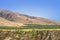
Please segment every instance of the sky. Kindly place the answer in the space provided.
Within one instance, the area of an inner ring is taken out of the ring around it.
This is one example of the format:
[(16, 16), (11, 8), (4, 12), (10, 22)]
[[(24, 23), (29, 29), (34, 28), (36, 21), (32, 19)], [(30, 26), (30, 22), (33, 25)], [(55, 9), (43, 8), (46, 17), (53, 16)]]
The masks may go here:
[(60, 21), (60, 0), (0, 0), (0, 9), (8, 9), (9, 10), (18, 12), (24, 14), (32, 16), (34, 16), (46, 18), (53, 20)]

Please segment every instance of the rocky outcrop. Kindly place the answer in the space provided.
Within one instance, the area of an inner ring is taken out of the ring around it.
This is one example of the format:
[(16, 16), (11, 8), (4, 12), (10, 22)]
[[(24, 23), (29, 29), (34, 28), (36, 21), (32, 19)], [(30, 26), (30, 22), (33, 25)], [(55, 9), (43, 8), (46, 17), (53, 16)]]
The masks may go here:
[(47, 30), (43, 31), (44, 30), (38, 31), (33, 31), (35, 30), (31, 31), (0, 31), (0, 40), (60, 40), (60, 30), (58, 31), (51, 31)]

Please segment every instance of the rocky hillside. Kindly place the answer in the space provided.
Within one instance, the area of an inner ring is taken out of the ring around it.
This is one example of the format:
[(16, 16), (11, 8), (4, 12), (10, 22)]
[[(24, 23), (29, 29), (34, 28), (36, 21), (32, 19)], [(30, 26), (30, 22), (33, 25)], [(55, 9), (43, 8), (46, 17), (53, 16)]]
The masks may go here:
[(16, 27), (21, 26), (24, 24), (13, 22), (12, 22), (0, 17), (0, 26), (11, 26), (15, 27), (16, 25)]
[(60, 23), (50, 20), (45, 18), (37, 17), (30, 16), (19, 13), (15, 12), (13, 12), (9, 10), (0, 9), (0, 17), (12, 22), (15, 22), (25, 24), (31, 24), (29, 23), (36, 24), (60, 24)]
[(44, 30), (46, 31), (40, 30), (42, 31), (0, 31), (0, 40), (60, 40), (60, 31), (54, 30), (56, 31), (51, 30), (53, 31)]

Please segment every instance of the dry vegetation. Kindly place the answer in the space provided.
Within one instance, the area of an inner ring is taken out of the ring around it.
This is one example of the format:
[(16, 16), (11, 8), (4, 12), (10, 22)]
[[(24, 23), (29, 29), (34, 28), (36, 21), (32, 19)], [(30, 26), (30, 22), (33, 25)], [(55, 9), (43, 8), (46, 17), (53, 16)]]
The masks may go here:
[(0, 31), (0, 40), (60, 40), (60, 30), (57, 31), (57, 30), (48, 31), (48, 30), (34, 31), (35, 30), (31, 31)]

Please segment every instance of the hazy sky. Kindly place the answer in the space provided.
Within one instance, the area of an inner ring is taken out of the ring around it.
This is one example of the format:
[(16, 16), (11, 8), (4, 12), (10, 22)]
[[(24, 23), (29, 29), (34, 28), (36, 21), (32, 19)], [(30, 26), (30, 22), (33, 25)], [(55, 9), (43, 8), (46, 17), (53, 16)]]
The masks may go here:
[(3, 9), (7, 9), (18, 12), (22, 12), (21, 13), (33, 16), (44, 17), (49, 19), (58, 20), (60, 21), (60, 0), (0, 0), (0, 8)]

